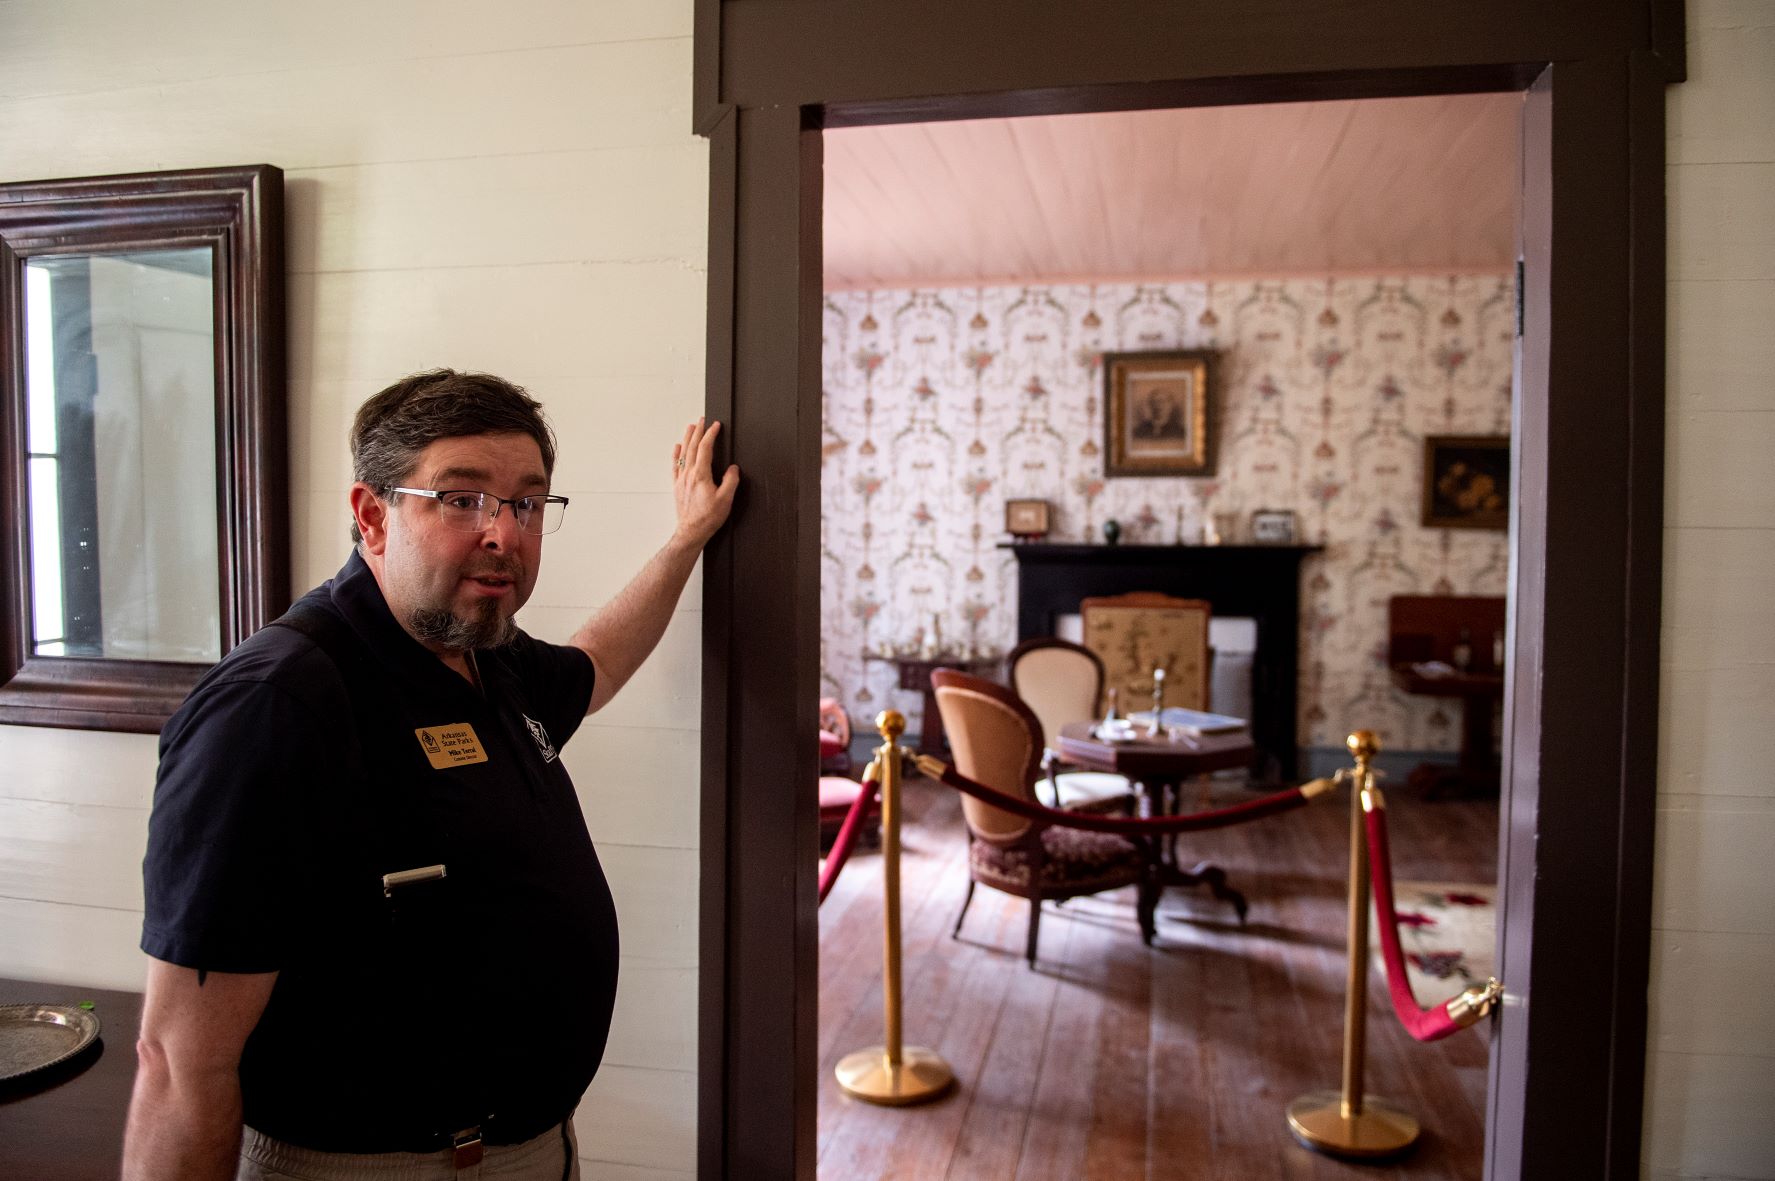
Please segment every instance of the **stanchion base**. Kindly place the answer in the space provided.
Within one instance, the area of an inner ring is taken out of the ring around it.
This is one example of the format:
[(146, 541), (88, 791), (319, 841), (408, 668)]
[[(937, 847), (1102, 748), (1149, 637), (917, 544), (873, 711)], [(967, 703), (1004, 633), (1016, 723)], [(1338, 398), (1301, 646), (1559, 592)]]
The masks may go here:
[(1418, 1138), (1420, 1128), (1416, 1119), (1388, 1101), (1365, 1097), (1362, 1111), (1352, 1117), (1344, 1116), (1341, 1091), (1327, 1090), (1309, 1093), (1295, 1100), (1287, 1109), (1288, 1122), (1293, 1135), (1306, 1147), (1334, 1156), (1356, 1158), (1380, 1158), (1399, 1154), (1410, 1148)]
[(896, 1066), (889, 1065), (885, 1046), (876, 1046), (847, 1055), (835, 1068), (836, 1080), (847, 1095), (872, 1103), (891, 1106), (910, 1105), (934, 1099), (946, 1091), (955, 1080), (951, 1068), (935, 1051), (921, 1047), (903, 1047), (901, 1062)]

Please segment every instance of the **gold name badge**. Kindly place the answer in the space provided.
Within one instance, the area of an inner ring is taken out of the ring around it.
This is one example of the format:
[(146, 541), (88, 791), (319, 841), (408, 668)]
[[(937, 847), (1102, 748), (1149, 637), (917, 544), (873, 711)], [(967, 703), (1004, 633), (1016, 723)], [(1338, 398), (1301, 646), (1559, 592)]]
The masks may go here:
[(421, 746), (434, 769), (444, 769), (488, 761), (488, 757), (471, 725), (461, 723), (419, 728), (415, 732)]

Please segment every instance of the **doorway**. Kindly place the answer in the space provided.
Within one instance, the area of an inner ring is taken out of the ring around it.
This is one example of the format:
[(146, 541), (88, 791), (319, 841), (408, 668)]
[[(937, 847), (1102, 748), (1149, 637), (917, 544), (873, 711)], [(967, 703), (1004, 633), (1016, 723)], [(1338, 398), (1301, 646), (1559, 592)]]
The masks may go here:
[[(824, 133), (821, 691), (865, 721), (886, 707), (908, 716), (907, 742), (930, 748), (927, 706), (900, 674), (933, 660), (1000, 678), (997, 656), (1040, 634), (1078, 640), (1077, 593), (1052, 622), (1030, 607), (1041, 560), (1152, 591), (1151, 577), (1191, 580), (1213, 596), (1213, 710), (1251, 720), (1260, 739), (1294, 718), (1295, 650), (1300, 650), (1303, 762), (1320, 774), (1348, 763), (1344, 734), (1360, 726), (1383, 734), (1401, 879), (1412, 882), (1413, 941), (1444, 976), (1418, 980), (1419, 999), (1434, 1004), (1489, 974), (1498, 838), (1496, 792), (1441, 790), (1424, 802), (1405, 774), (1434, 748), (1452, 762), (1461, 702), (1403, 694), (1380, 662), (1393, 595), (1489, 596), (1474, 671), (1499, 668), (1509, 545), (1502, 529), (1435, 528), (1421, 520), (1423, 439), (1448, 434), (1507, 436), (1511, 415), (1519, 93), (1158, 110), (849, 128)], [(1083, 1176), (1111, 1161), (1127, 1176), (1274, 1175), (1315, 1166), (1257, 1094), (1289, 1098), (1327, 1084), (1339, 1058), (1348, 812), (1335, 805), (1185, 842), (1190, 860), (1216, 863), (1251, 900), (1246, 924), (1207, 892), (1166, 891), (1151, 952), (1138, 941), (1131, 890), (1049, 909), (1034, 970), (1021, 962), (1025, 902), (979, 890), (955, 939), (967, 843), (949, 790), (911, 778), (901, 879), (907, 1037), (944, 1055), (964, 1083), (954, 1097), (919, 1111), (882, 1111), (820, 1091), (820, 1176), (966, 1176)], [(1109, 389), (1103, 354), (1213, 353), (1212, 474), (1105, 479)], [(1478, 1179), (1483, 1149), (1485, 1031), (1432, 1047), (1413, 1047), (1377, 1019), (1368, 1062), (1377, 1092), (1405, 1093), (1429, 1129), (1407, 1175)], [(841, 1055), (880, 1038), (879, 859), (857, 856), (820, 912), (820, 1078)], [(1267, 644), (1287, 652), (1287, 699), (1250, 712), (1256, 620), (1231, 618), (1261, 588), (1285, 583), (1288, 605), (1262, 620)], [(1001, 546), (1007, 498), (1043, 502), (1049, 531), (1028, 553)], [(1280, 786), (1271, 755), (1260, 774), (1233, 772), (1197, 793), (1225, 806)], [(1304, 546), (1254, 549), (1253, 513)], [(1288, 556), (1306, 563), (1260, 574), (1246, 564)]]
[(1599, 4), (1579, 15), (1514, 6), (1449, 14), (1382, 2), (1353, 40), (1342, 13), (1308, 10), (1280, 24), (1253, 12), (1184, 12), (1138, 4), (1111, 7), (1086, 31), (1060, 6), (700, 5), (698, 118), (711, 139), (710, 412), (733, 424), (732, 444), (755, 490), (707, 564), (701, 1168), (705, 1176), (813, 1175), (813, 974), (817, 818), (796, 752), (815, 748), (817, 563), (819, 128), (848, 122), (1525, 88), (1524, 287), (1517, 489), (1502, 858), (1508, 891), (1501, 971), (1513, 989), (1492, 1045), (1488, 1166), (1491, 1176), (1631, 1176), (1636, 1167), (1643, 1068), (1652, 781), (1642, 773), (1655, 746), (1663, 375), (1662, 85), (1680, 76), (1680, 31)]

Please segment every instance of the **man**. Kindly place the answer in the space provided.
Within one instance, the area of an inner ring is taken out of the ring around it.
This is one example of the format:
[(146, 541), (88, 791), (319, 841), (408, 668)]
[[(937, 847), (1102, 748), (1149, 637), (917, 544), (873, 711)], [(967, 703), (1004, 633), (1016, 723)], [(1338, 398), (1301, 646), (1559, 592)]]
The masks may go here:
[(147, 856), (143, 948), (151, 957), (125, 1152), (127, 1181), (358, 1177), (577, 1177), (571, 1115), (602, 1058), (616, 986), (617, 915), (559, 751), (583, 717), (607, 703), (658, 643), (702, 547), (727, 518), (740, 477), (733, 466), (715, 483), (710, 465), (718, 424), (692, 423), (672, 455), (677, 524), (668, 544), (562, 647), (533, 640), (512, 619), (534, 588), (544, 535), (560, 523), (566, 499), (549, 494), (556, 446), (537, 402), (500, 378), (441, 370), (406, 378), (365, 403), (353, 423), (352, 554), (344, 569), (212, 669), (164, 730)]

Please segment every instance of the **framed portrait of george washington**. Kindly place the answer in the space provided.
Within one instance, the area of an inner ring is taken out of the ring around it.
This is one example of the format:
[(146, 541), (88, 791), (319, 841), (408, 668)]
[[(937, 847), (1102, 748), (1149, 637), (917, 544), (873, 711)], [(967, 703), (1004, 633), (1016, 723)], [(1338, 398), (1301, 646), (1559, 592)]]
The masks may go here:
[(1109, 477), (1150, 477), (1205, 476), (1214, 474), (1214, 385), (1216, 355), (1208, 349), (1105, 354), (1103, 358), (1105, 430), (1105, 475)]

